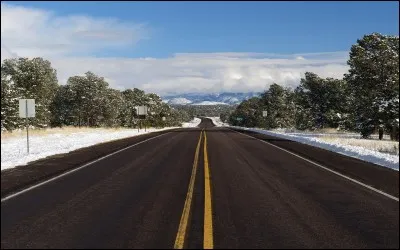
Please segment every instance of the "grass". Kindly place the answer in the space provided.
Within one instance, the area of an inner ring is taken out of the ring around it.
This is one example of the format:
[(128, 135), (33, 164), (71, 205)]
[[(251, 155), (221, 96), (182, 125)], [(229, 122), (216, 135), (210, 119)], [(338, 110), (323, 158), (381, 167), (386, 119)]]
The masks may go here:
[(308, 137), (317, 138), (322, 141), (335, 143), (343, 145), (356, 146), (371, 150), (378, 152), (390, 154), (395, 155), (399, 155), (399, 142), (390, 140), (390, 136), (384, 133), (383, 140), (379, 140), (378, 134), (373, 134), (367, 139), (362, 139), (360, 134), (355, 132), (343, 131), (338, 130), (334, 128), (326, 128), (310, 131), (302, 131), (294, 129), (276, 130), (271, 130), (277, 132), (283, 132), (288, 135), (293, 134), (297, 136), (303, 136)]
[(371, 150), (383, 153), (386, 153), (395, 155), (399, 155), (399, 142), (395, 141), (386, 140), (366, 139), (347, 138), (343, 138), (331, 136), (322, 136), (324, 137), (319, 137), (320, 140), (327, 142), (332, 142), (345, 145), (356, 146), (365, 148)]

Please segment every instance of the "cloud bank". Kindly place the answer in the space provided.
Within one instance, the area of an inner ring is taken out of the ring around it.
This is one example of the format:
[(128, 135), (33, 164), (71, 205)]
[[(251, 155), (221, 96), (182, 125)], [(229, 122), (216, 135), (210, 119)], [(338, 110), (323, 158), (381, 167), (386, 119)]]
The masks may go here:
[(137, 58), (95, 57), (97, 52), (106, 51), (111, 48), (123, 49), (135, 45), (138, 41), (150, 38), (148, 24), (126, 23), (114, 18), (102, 18), (79, 15), (67, 16), (58, 16), (51, 11), (23, 7), (1, 3), (1, 60), (17, 56), (28, 57), (40, 56), (51, 61), (53, 67), (57, 69), (59, 82), (64, 85), (70, 76), (82, 74), (89, 70), (105, 78), (113, 88), (122, 89), (135, 87), (162, 95), (167, 94), (197, 93), (239, 92), (262, 91), (274, 82), (284, 86), (293, 87), (297, 86), (306, 71), (311, 71), (323, 77), (341, 78), (348, 69), (346, 62), (348, 58), (348, 51), (316, 53), (302, 53), (286, 55), (267, 53), (178, 53), (168, 58)]

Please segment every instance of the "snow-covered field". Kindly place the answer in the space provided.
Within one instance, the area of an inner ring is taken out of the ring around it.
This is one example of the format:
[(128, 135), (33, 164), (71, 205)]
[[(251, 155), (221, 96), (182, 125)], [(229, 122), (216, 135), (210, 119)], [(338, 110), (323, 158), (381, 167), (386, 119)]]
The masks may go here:
[(222, 122), (219, 117), (209, 117), (215, 125), (220, 127), (223, 126), (241, 129), (278, 137), (295, 141), (309, 145), (321, 148), (359, 159), (399, 171), (399, 142), (391, 141), (386, 134), (383, 140), (378, 140), (376, 135), (369, 139), (362, 139), (359, 133), (321, 133), (305, 132), (286, 130), (281, 130), (269, 131), (258, 128), (247, 128), (230, 126)]
[(11, 134), (2, 133), (1, 144), (1, 170), (11, 168), (20, 165), (24, 165), (29, 162), (57, 154), (66, 153), (81, 148), (91, 146), (96, 144), (123, 138), (135, 136), (143, 134), (170, 129), (170, 128), (157, 129), (151, 128), (145, 132), (143, 128), (139, 133), (137, 129), (112, 129), (92, 128), (72, 129), (68, 128), (64, 129), (55, 128), (44, 131), (30, 131), (29, 144), (30, 152), (28, 156), (27, 151), (27, 147), (25, 131), (17, 131)]
[(186, 123), (182, 123), (182, 127), (186, 128), (191, 127), (196, 127), (200, 124), (201, 120), (200, 118), (196, 118), (196, 117), (191, 121)]
[[(81, 148), (86, 147), (105, 142), (139, 135), (173, 128), (158, 129), (150, 128), (145, 132), (142, 128), (140, 132), (136, 129), (128, 129), (124, 128), (116, 129), (94, 128), (76, 128), (66, 127), (64, 128), (55, 128), (43, 130), (30, 130), (29, 143), (30, 152), (27, 155), (26, 130), (13, 131), (13, 133), (1, 133), (1, 170), (16, 167), (14, 166), (24, 165), (29, 162), (41, 159), (53, 155), (65, 153)], [(197, 127), (201, 121), (198, 117), (187, 123), (183, 123), (182, 127)]]

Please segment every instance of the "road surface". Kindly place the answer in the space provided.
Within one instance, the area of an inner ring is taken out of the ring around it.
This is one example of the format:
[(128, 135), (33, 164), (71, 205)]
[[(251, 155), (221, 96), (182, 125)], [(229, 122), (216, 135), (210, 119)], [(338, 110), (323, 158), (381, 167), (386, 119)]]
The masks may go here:
[[(398, 172), (311, 147), (271, 137), (265, 138), (269, 143), (226, 128), (214, 127), (211, 120), (203, 119), (198, 128), (177, 129), (141, 139), (136, 139), (138, 144), (109, 155), (94, 148), (78, 153), (47, 159), (36, 164), (68, 165), (74, 172), (66, 171), (46, 177), (49, 181), (43, 183), (43, 178), (34, 183), (30, 180), (24, 188), (23, 177), (35, 170), (2, 173), (2, 183), (20, 182), (17, 189), (8, 189), (2, 194), (1, 211), (1, 248), (334, 248), (399, 248), (399, 231)], [(73, 160), (79, 160), (91, 152), (97, 152), (104, 157), (78, 169)], [(348, 179), (319, 167), (313, 161), (352, 179)], [(357, 181), (372, 187), (361, 186)], [(285, 151), (268, 143), (276, 144)], [(106, 144), (103, 148), (112, 147)]]

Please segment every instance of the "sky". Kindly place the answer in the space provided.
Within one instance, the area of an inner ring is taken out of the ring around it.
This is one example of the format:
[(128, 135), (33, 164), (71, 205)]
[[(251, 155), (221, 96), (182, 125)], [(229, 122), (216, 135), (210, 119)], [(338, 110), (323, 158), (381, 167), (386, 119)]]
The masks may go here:
[(323, 77), (341, 78), (348, 69), (347, 63), (349, 50), (363, 35), (377, 32), (387, 35), (399, 35), (399, 5), (398, 1), (388, 2), (248, 2), (125, 2), (41, 1), (1, 1), (1, 60), (13, 57), (42, 57), (50, 61), (57, 70), (59, 82), (64, 85), (70, 76), (82, 74), (89, 70), (105, 78), (113, 88), (122, 89), (137, 87), (146, 91), (161, 94), (240, 92), (262, 91), (274, 82), (284, 86), (296, 87), (306, 71), (311, 71)]

